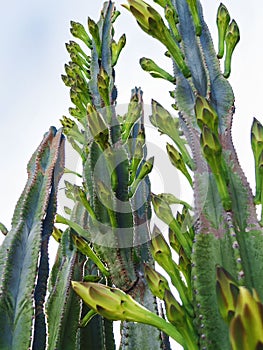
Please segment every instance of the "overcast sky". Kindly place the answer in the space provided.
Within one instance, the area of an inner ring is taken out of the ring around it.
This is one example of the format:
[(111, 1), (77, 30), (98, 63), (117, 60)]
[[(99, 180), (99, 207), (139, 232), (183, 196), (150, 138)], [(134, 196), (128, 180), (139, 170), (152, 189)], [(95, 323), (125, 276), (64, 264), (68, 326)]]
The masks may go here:
[[(103, 1), (97, 0), (47, 0), (43, 1), (13, 0), (2, 4), (0, 30), (1, 53), (0, 58), (0, 76), (1, 126), (0, 149), (1, 168), (0, 177), (0, 220), (9, 228), (15, 204), (26, 182), (26, 164), (51, 124), (60, 128), (59, 118), (66, 112), (70, 105), (69, 94), (60, 77), (64, 71), (63, 66), (69, 59), (64, 44), (72, 39), (69, 31), (71, 19), (85, 24), (88, 16), (97, 20)], [(254, 184), (253, 162), (250, 144), (250, 127), (254, 116), (263, 122), (262, 99), (262, 86), (263, 76), (262, 63), (263, 59), (262, 42), (262, 2), (258, 0), (251, 0), (248, 5), (247, 1), (226, 0), (224, 3), (228, 8), (231, 15), (237, 22), (240, 28), (241, 40), (234, 53), (232, 74), (230, 80), (236, 96), (236, 110), (233, 133), (234, 141), (242, 164), (245, 168), (249, 181)], [(128, 103), (131, 87), (141, 86), (144, 92), (144, 101), (148, 105), (152, 97), (168, 108), (171, 102), (168, 92), (170, 85), (153, 79), (140, 69), (138, 61), (143, 56), (155, 58), (158, 63), (170, 68), (170, 63), (163, 56), (164, 49), (159, 43), (141, 31), (130, 14), (119, 6), (124, 0), (115, 2), (122, 15), (115, 24), (117, 38), (125, 31), (127, 38), (127, 46), (123, 52), (116, 72), (119, 94), (118, 103)], [(219, 1), (213, 0), (202, 1), (206, 19), (211, 29), (215, 44), (217, 45), (217, 35), (215, 21)]]
[[(16, 1), (6, 2), (2, 9), (0, 37), (1, 46), (0, 67), (1, 130), (0, 145), (1, 170), (0, 177), (0, 220), (9, 227), (14, 206), (26, 180), (26, 164), (50, 125), (60, 126), (59, 119), (67, 110), (70, 104), (68, 90), (62, 83), (60, 76), (64, 71), (63, 67), (68, 58), (64, 43), (72, 39), (69, 30), (71, 20), (79, 21), (85, 24), (88, 16), (97, 20), (103, 1), (80, 0), (46, 1)], [(258, 0), (251, 0), (248, 6), (246, 1), (224, 1), (231, 15), (238, 22), (241, 33), (241, 40), (234, 53), (232, 74), (230, 80), (236, 96), (236, 112), (234, 122), (234, 139), (241, 163), (247, 167), (249, 180), (253, 183), (253, 162), (249, 144), (251, 123), (254, 116), (262, 121), (262, 82), (263, 74), (261, 66), (263, 58), (262, 45), (262, 3)], [(115, 26), (117, 38), (124, 32), (127, 34), (127, 45), (122, 55), (117, 71), (117, 84), (119, 92), (118, 103), (128, 103), (131, 87), (141, 86), (144, 92), (144, 100), (147, 105), (153, 97), (168, 108), (171, 102), (168, 91), (172, 87), (167, 83), (161, 84), (160, 80), (153, 79), (140, 69), (138, 62), (141, 56), (155, 57), (157, 62), (170, 68), (170, 63), (163, 55), (164, 49), (158, 42), (141, 31), (130, 14), (119, 5), (124, 2), (119, 0), (115, 3), (122, 13)], [(220, 1), (204, 0), (203, 5), (206, 19), (210, 26), (215, 43), (217, 46), (217, 35), (215, 22), (216, 12)]]

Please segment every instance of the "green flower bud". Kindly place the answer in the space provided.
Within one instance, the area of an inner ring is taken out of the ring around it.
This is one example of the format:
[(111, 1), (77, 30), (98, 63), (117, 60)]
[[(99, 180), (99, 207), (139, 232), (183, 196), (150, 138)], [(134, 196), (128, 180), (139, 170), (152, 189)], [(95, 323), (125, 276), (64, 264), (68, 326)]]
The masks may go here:
[[(52, 235), (55, 240), (59, 243), (60, 243), (63, 232), (55, 226), (54, 225)], [(2, 229), (1, 230), (3, 233)]]
[(217, 186), (218, 191), (222, 201), (223, 206), (226, 211), (230, 211), (232, 204), (231, 199), (228, 190), (228, 175), (226, 170), (226, 166), (224, 160), (222, 156), (222, 147), (218, 138), (206, 125), (203, 128), (200, 139), (200, 143), (202, 150), (204, 156), (214, 176)]
[(85, 255), (93, 261), (104, 275), (107, 276), (109, 276), (109, 271), (96, 254), (85, 239), (80, 236), (73, 234), (72, 237), (74, 243), (77, 248), (81, 253)]
[(166, 310), (166, 314), (167, 318), (173, 325), (179, 329), (185, 327), (186, 325), (185, 317), (185, 313), (182, 307), (174, 297), (170, 290), (165, 290), (164, 298)]
[(217, 17), (216, 21), (218, 30), (218, 53), (217, 57), (220, 58), (222, 58), (224, 54), (224, 49), (226, 32), (230, 21), (230, 16), (228, 11), (226, 7), (221, 2), (220, 4), (217, 13)]
[(167, 4), (169, 0), (155, 0), (153, 1), (159, 5), (164, 8)]
[(123, 120), (122, 129), (122, 138), (124, 142), (127, 140), (130, 135), (132, 129), (135, 123), (137, 122), (141, 115), (142, 109), (142, 104), (141, 102), (134, 99), (131, 99), (131, 100), (128, 107), (128, 113), (124, 116)]
[(99, 58), (101, 57), (101, 41), (100, 37), (99, 28), (95, 21), (90, 18), (88, 18), (88, 25), (89, 31), (94, 41)]
[(121, 290), (116, 288), (109, 287), (102, 284), (89, 282), (80, 282), (72, 281), (71, 283), (74, 290), (83, 300), (89, 307), (98, 313), (102, 316), (114, 321), (117, 320), (146, 323), (152, 324), (151, 319), (154, 314), (135, 301), (132, 297), (125, 293)]
[(79, 23), (72, 21), (71, 22), (71, 28), (70, 30), (73, 36), (81, 40), (91, 49), (92, 49), (92, 41), (90, 37), (88, 35), (83, 25)]
[(149, 158), (147, 161), (146, 160), (143, 164), (140, 170), (138, 175), (138, 179), (141, 180), (145, 178), (152, 170), (154, 162), (154, 157)]
[(89, 65), (91, 59), (82, 49), (79, 44), (73, 41), (70, 41), (67, 45), (66, 43), (66, 48), (70, 55), (71, 54), (73, 53), (81, 55), (85, 60), (87, 65)]
[(135, 179), (136, 177), (137, 170), (143, 158), (143, 146), (144, 144), (137, 139), (136, 140), (135, 150), (131, 161), (130, 172), (130, 178), (129, 185), (131, 185)]
[(232, 276), (222, 267), (217, 266), (216, 271), (216, 280), (217, 278), (216, 287), (216, 291), (219, 310), (223, 319), (229, 324), (235, 312), (237, 299), (239, 291), (239, 288), (237, 284), (234, 280)]
[(156, 261), (158, 262), (158, 260), (163, 258), (165, 256), (169, 258), (170, 259), (172, 259), (172, 256), (170, 248), (163, 236), (161, 232), (156, 225), (155, 225), (153, 229), (153, 234), (152, 232), (153, 239), (152, 237), (150, 248), (153, 256)]
[(261, 123), (255, 118), (254, 117), (251, 131), (251, 142), (253, 153), (254, 153), (255, 161), (258, 161), (259, 157), (263, 150), (263, 127)]
[(191, 186), (193, 185), (192, 179), (186, 167), (182, 156), (181, 153), (176, 150), (171, 144), (167, 143), (166, 148), (169, 158), (173, 166), (174, 166), (183, 173), (188, 180)]
[(259, 301), (255, 291), (252, 296), (247, 288), (243, 287), (239, 287), (239, 293), (236, 305), (235, 314), (230, 324), (230, 337), (231, 345), (233, 350), (248, 349), (246, 350), (255, 349), (259, 349), (263, 347), (263, 304)]
[(226, 52), (224, 70), (224, 77), (227, 78), (230, 76), (231, 70), (231, 63), (233, 52), (236, 46), (240, 39), (240, 35), (238, 26), (234, 19), (232, 21), (228, 27), (225, 38), (226, 46)]
[(153, 295), (157, 297), (162, 300), (164, 299), (164, 294), (166, 290), (170, 290), (168, 282), (165, 277), (151, 267), (147, 264), (145, 264), (144, 267), (145, 276), (147, 281), (147, 283)]
[(104, 121), (102, 116), (98, 113), (96, 109), (92, 104), (88, 103), (87, 108), (87, 112), (88, 126), (90, 130), (91, 134), (96, 142), (100, 145), (103, 150), (105, 150), (109, 145), (109, 131)]
[(81, 112), (85, 113), (86, 111), (86, 104), (84, 103), (83, 102), (81, 98), (81, 94), (78, 93), (74, 88), (73, 86), (70, 90), (70, 97), (72, 102)]
[(160, 133), (168, 135), (175, 143), (179, 149), (182, 155), (184, 162), (188, 165), (190, 169), (193, 169), (194, 167), (193, 161), (189, 154), (189, 153), (185, 146), (185, 141), (180, 136), (181, 132), (179, 129), (179, 122), (178, 118), (173, 118), (170, 113), (157, 102), (152, 99), (152, 116), (150, 116), (150, 120), (153, 125), (157, 127)]
[(155, 212), (158, 217), (168, 225), (170, 225), (173, 220), (174, 220), (174, 215), (173, 217), (172, 211), (168, 203), (158, 195), (156, 195), (152, 193), (151, 199), (152, 197), (152, 202), (154, 209)]
[(195, 113), (197, 120), (198, 125), (202, 131), (203, 126), (205, 125), (210, 129), (217, 135), (218, 131), (218, 116), (216, 112), (210, 104), (207, 99), (202, 96), (198, 95), (196, 99), (195, 108)]
[(178, 30), (176, 26), (179, 22), (178, 16), (174, 9), (174, 8), (167, 4), (165, 7), (165, 17), (167, 20), (174, 36), (177, 42), (181, 42), (181, 37)]
[(134, 180), (130, 187), (129, 194), (130, 199), (135, 193), (140, 183), (152, 170), (154, 161), (154, 157), (151, 157), (141, 165), (141, 168), (138, 174)]
[(186, 0), (188, 4), (191, 14), (193, 18), (193, 20), (195, 27), (196, 35), (199, 36), (201, 35), (202, 31), (202, 26), (201, 24), (199, 15), (197, 5), (197, 1), (195, 0)]
[(129, 4), (123, 6), (128, 9), (133, 14), (142, 30), (155, 38), (165, 45), (168, 50), (173, 57), (180, 70), (182, 71), (183, 75), (187, 78), (191, 76), (191, 73), (184, 60), (183, 55), (180, 49), (174, 40), (169, 30), (164, 23), (163, 19), (157, 11), (148, 4), (142, 0), (128, 0)]
[(263, 199), (263, 183), (262, 164), (263, 142), (263, 127), (261, 123), (255, 118), (254, 118), (251, 130), (251, 144), (253, 152), (255, 164), (255, 168), (256, 188), (256, 192), (254, 200), (255, 204), (260, 204)]
[(215, 157), (217, 159), (216, 164), (221, 163), (222, 146), (221, 145), (217, 137), (208, 127), (204, 126), (201, 134), (200, 141), (203, 153), (209, 164), (209, 166), (211, 162), (212, 168), (218, 168), (213, 166), (214, 161)]
[(65, 116), (63, 116), (63, 117), (60, 121), (63, 127), (63, 131), (67, 137), (71, 137), (76, 141), (83, 145), (85, 143), (85, 139), (83, 134), (79, 129), (76, 123), (71, 119)]
[(184, 201), (180, 199), (179, 199), (172, 194), (168, 193), (162, 193), (157, 195), (165, 201), (170, 205), (175, 204), (180, 204), (185, 206), (186, 208), (191, 209), (193, 208), (190, 205)]
[(174, 84), (176, 83), (176, 79), (170, 74), (160, 67), (152, 60), (144, 57), (140, 59), (140, 64), (143, 70), (147, 72), (149, 72), (149, 74), (155, 78), (160, 78), (168, 81)]
[(105, 70), (101, 66), (99, 74), (97, 76), (98, 91), (99, 91), (101, 97), (104, 102), (105, 106), (109, 106), (110, 104), (110, 89), (109, 84), (110, 86), (110, 80), (109, 76)]
[(120, 54), (122, 50), (126, 44), (126, 37), (124, 33), (120, 38), (117, 44), (114, 40), (112, 43), (112, 48), (111, 46), (112, 52), (112, 66), (115, 66), (118, 60)]

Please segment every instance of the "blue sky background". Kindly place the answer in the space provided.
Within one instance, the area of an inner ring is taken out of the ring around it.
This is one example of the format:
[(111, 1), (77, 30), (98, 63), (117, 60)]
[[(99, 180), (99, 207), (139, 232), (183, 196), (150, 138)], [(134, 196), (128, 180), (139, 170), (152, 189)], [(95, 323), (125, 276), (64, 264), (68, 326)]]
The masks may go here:
[[(72, 39), (69, 29), (71, 19), (85, 24), (88, 16), (97, 20), (103, 1), (99, 0), (68, 0), (46, 1), (14, 0), (1, 5), (0, 40), (1, 45), (0, 66), (0, 98), (1, 106), (0, 123), (1, 127), (0, 148), (1, 171), (0, 176), (0, 220), (9, 228), (15, 204), (27, 180), (26, 167), (29, 158), (40, 142), (44, 133), (52, 125), (60, 127), (59, 119), (67, 110), (70, 105), (69, 90), (64, 86), (60, 77), (64, 70), (64, 65), (68, 60), (65, 43)], [(263, 122), (263, 113), (262, 109), (263, 91), (262, 85), (263, 77), (262, 63), (263, 59), (262, 38), (262, 2), (258, 0), (245, 1), (227, 0), (223, 2), (228, 8), (231, 15), (237, 22), (240, 28), (241, 40), (234, 53), (232, 74), (230, 80), (236, 96), (236, 113), (234, 119), (233, 137), (242, 165), (247, 169), (246, 173), (253, 189), (254, 183), (254, 167), (250, 145), (250, 127), (254, 116)], [(130, 14), (119, 6), (125, 1), (116, 0), (116, 4), (123, 14), (115, 24), (117, 38), (125, 31), (127, 38), (127, 45), (122, 55), (116, 71), (119, 94), (118, 103), (128, 103), (131, 89), (135, 86), (141, 86), (144, 92), (144, 102), (149, 105), (152, 97), (168, 108), (172, 102), (167, 91), (172, 88), (170, 84), (152, 78), (139, 68), (139, 59), (143, 56), (154, 58), (161, 65), (171, 70), (170, 61), (163, 56), (164, 49), (159, 43), (141, 31)], [(215, 45), (217, 45), (217, 34), (215, 22), (217, 8), (220, 2), (216, 0), (203, 0), (204, 13), (211, 30)]]

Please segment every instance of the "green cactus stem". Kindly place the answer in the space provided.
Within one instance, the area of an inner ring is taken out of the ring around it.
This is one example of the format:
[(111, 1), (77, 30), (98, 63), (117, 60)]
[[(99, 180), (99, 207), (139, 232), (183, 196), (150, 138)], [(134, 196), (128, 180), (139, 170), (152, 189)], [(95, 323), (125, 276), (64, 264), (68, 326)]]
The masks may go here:
[(43, 306), (47, 290), (48, 268), (48, 242), (53, 230), (53, 226), (56, 209), (56, 197), (59, 181), (63, 172), (64, 162), (64, 138), (61, 130), (57, 131), (53, 126), (45, 135), (42, 142), (33, 155), (28, 164), (28, 180), (15, 209), (12, 221), (12, 227), (5, 238), (0, 248), (0, 323), (1, 327), (0, 344), (0, 349), (27, 349), (31, 347), (45, 350), (46, 342), (46, 320)]

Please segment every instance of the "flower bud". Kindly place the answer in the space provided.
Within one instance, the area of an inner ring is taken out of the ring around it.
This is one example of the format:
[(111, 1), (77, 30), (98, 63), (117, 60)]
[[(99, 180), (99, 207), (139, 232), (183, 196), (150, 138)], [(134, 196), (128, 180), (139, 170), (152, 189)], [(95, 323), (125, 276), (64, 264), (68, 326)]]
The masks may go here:
[(224, 54), (225, 39), (226, 33), (230, 20), (230, 16), (228, 11), (226, 7), (221, 2), (220, 4), (217, 13), (217, 20), (216, 20), (218, 31), (218, 53), (217, 57), (220, 58), (222, 58)]
[(92, 41), (88, 34), (87, 33), (83, 25), (79, 23), (72, 21), (71, 22), (71, 28), (70, 30), (73, 36), (81, 40), (91, 49), (92, 47)]
[(87, 112), (88, 126), (92, 135), (94, 139), (101, 147), (103, 149), (107, 148), (109, 144), (109, 131), (104, 121), (102, 116), (98, 113), (96, 109), (92, 104), (88, 103), (87, 108)]
[(190, 11), (193, 18), (194, 25), (195, 27), (196, 35), (199, 36), (201, 35), (202, 31), (202, 26), (201, 24), (199, 15), (197, 5), (197, 1), (195, 0), (186, 0), (189, 6)]
[(189, 182), (192, 187), (192, 183), (193, 185), (192, 179), (186, 167), (182, 156), (181, 153), (176, 150), (171, 144), (167, 143), (166, 148), (169, 158), (173, 166), (174, 166), (183, 173)]
[(96, 48), (98, 56), (101, 57), (101, 41), (100, 37), (99, 28), (97, 23), (95, 23), (95, 21), (90, 18), (88, 18), (88, 25), (89, 31), (94, 41)]
[(120, 54), (122, 50), (126, 44), (126, 37), (124, 33), (120, 38), (117, 44), (114, 40), (112, 43), (112, 66), (115, 66), (118, 60)]
[(216, 112), (212, 106), (210, 104), (207, 99), (202, 96), (198, 95), (196, 99), (195, 108), (195, 113), (197, 121), (197, 123), (201, 130), (204, 126), (205, 125), (216, 134), (218, 133), (218, 117)]
[(164, 299), (164, 294), (166, 290), (170, 290), (168, 282), (165, 277), (151, 267), (147, 264), (145, 264), (144, 269), (146, 279), (149, 287), (153, 295), (157, 297), (162, 300)]
[(234, 19), (232, 21), (228, 27), (225, 38), (226, 46), (226, 52), (224, 70), (224, 77), (227, 78), (230, 76), (231, 70), (231, 64), (233, 52), (236, 46), (240, 39), (240, 35), (238, 26)]
[(252, 296), (246, 287), (239, 287), (239, 293), (236, 305), (235, 314), (230, 324), (230, 339), (233, 350), (246, 349), (259, 349), (263, 347), (263, 304), (259, 301), (254, 292)]
[(144, 31), (158, 40), (165, 46), (173, 57), (175, 62), (186, 78), (190, 77), (191, 73), (184, 60), (183, 54), (171, 35), (170, 31), (166, 26), (162, 18), (158, 12), (152, 7), (148, 4), (142, 0), (128, 0), (129, 4), (123, 6), (128, 9), (133, 14), (142, 30)]
[(217, 266), (216, 271), (216, 280), (217, 278), (216, 287), (216, 291), (218, 304), (220, 313), (223, 319), (228, 323), (230, 322), (235, 312), (238, 293), (239, 293), (239, 288), (237, 284), (234, 280), (232, 276), (222, 267)]
[(173, 76), (160, 67), (152, 60), (144, 57), (140, 59), (140, 64), (141, 66), (144, 71), (149, 72), (150, 75), (156, 78), (161, 78), (175, 84), (176, 80)]

